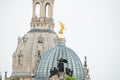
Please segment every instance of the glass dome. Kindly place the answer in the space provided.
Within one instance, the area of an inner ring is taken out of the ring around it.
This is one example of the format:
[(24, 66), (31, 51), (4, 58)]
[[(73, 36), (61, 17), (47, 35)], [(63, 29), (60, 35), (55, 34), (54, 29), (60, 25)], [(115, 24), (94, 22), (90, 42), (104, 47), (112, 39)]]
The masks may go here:
[(78, 79), (76, 80), (84, 80), (84, 72), (82, 64), (79, 58), (73, 50), (65, 46), (63, 41), (60, 41), (58, 45), (56, 47), (52, 48), (45, 53), (45, 56), (44, 54), (37, 66), (37, 68), (35, 72), (35, 79), (38, 80), (49, 80), (50, 73), (50, 69), (54, 67), (57, 67), (58, 61), (59, 60), (62, 58), (67, 60), (69, 62), (63, 66), (70, 68), (72, 71), (73, 69), (73, 77), (76, 78)]

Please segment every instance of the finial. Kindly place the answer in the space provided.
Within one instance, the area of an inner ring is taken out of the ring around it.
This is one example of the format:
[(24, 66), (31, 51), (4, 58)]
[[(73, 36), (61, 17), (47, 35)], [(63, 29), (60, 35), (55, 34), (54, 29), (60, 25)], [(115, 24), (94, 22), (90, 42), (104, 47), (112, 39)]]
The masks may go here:
[(62, 39), (63, 41), (63, 37), (62, 36), (64, 28), (65, 28), (63, 23), (59, 21), (59, 23), (61, 27), (60, 31), (59, 29), (60, 41)]
[(84, 66), (87, 67), (87, 56), (85, 56)]
[(87, 56), (85, 56), (85, 61), (87, 61)]

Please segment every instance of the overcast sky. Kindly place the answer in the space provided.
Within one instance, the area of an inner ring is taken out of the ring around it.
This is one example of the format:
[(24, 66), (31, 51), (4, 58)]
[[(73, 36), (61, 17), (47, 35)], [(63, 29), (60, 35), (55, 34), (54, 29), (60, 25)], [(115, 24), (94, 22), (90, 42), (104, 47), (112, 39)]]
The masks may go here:
[[(120, 80), (120, 0), (55, 0), (54, 5), (54, 13), (55, 31), (58, 32), (59, 27), (58, 22), (59, 20), (63, 22), (64, 23), (67, 30), (65, 31), (66, 45), (67, 46), (73, 49), (78, 55), (82, 62), (84, 62), (84, 56), (88, 56), (88, 66), (90, 71), (91, 79), (92, 80)], [(15, 50), (17, 46), (17, 42), (18, 36), (22, 36), (27, 33), (30, 29), (30, 24), (32, 13), (32, 0), (0, 0), (0, 70), (2, 74), (3, 78), (4, 76), (4, 72), (8, 70), (8, 76), (10, 76), (12, 71), (12, 55)]]

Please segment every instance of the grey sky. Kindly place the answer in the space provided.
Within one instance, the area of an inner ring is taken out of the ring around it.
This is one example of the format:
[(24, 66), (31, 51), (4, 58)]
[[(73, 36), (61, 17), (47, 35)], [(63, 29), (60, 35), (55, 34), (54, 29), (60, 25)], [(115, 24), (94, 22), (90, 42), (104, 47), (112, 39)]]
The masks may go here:
[[(54, 7), (55, 32), (56, 31), (57, 32), (59, 28), (58, 21), (62, 21), (65, 25), (67, 30), (66, 30), (64, 35), (66, 39), (66, 46), (67, 46), (73, 49), (79, 56), (82, 62), (84, 61), (84, 56), (88, 56), (88, 65), (90, 70), (91, 78), (93, 80), (120, 80), (120, 51), (120, 0), (55, 0)], [(27, 33), (30, 29), (30, 22), (32, 14), (32, 0), (0, 0), (0, 28), (0, 40), (0, 70), (2, 73), (3, 78), (4, 76), (4, 71), (8, 71), (9, 76), (10, 76), (12, 69), (12, 55), (15, 50), (17, 46), (17, 42), (18, 36), (22, 36)]]

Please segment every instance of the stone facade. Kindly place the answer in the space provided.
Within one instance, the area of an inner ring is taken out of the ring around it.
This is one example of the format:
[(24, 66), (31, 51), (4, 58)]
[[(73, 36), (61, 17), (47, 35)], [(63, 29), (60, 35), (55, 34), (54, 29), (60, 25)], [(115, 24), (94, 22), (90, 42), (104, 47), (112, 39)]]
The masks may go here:
[(41, 58), (43, 54), (49, 49), (53, 47), (57, 44), (57, 35), (55, 33), (47, 32), (28, 32), (24, 37), (20, 38), (19, 37), (18, 44), (17, 48), (13, 55), (13, 74), (18, 73), (25, 73), (25, 74), (29, 73), (33, 73), (37, 64), (37, 61), (38, 63), (40, 56)]
[[(11, 78), (19, 77), (20, 80), (31, 80), (33, 76), (35, 70), (37, 66), (37, 64), (40, 60), (40, 59), (45, 52), (56, 45), (57, 45), (58, 37), (56, 33), (55, 34), (54, 29), (53, 12), (53, 4), (54, 0), (33, 0), (33, 12), (31, 22), (31, 30), (22, 37), (20, 38), (19, 36), (18, 40), (18, 44), (16, 49), (14, 53), (13, 54), (13, 59), (12, 70), (12, 74)], [(37, 14), (40, 14), (40, 16), (37, 16), (36, 10), (37, 8), (41, 11)], [(37, 7), (38, 4), (41, 7)]]
[(50, 80), (65, 80), (66, 76), (69, 76), (65, 74), (67, 73), (61, 72), (51, 77)]

